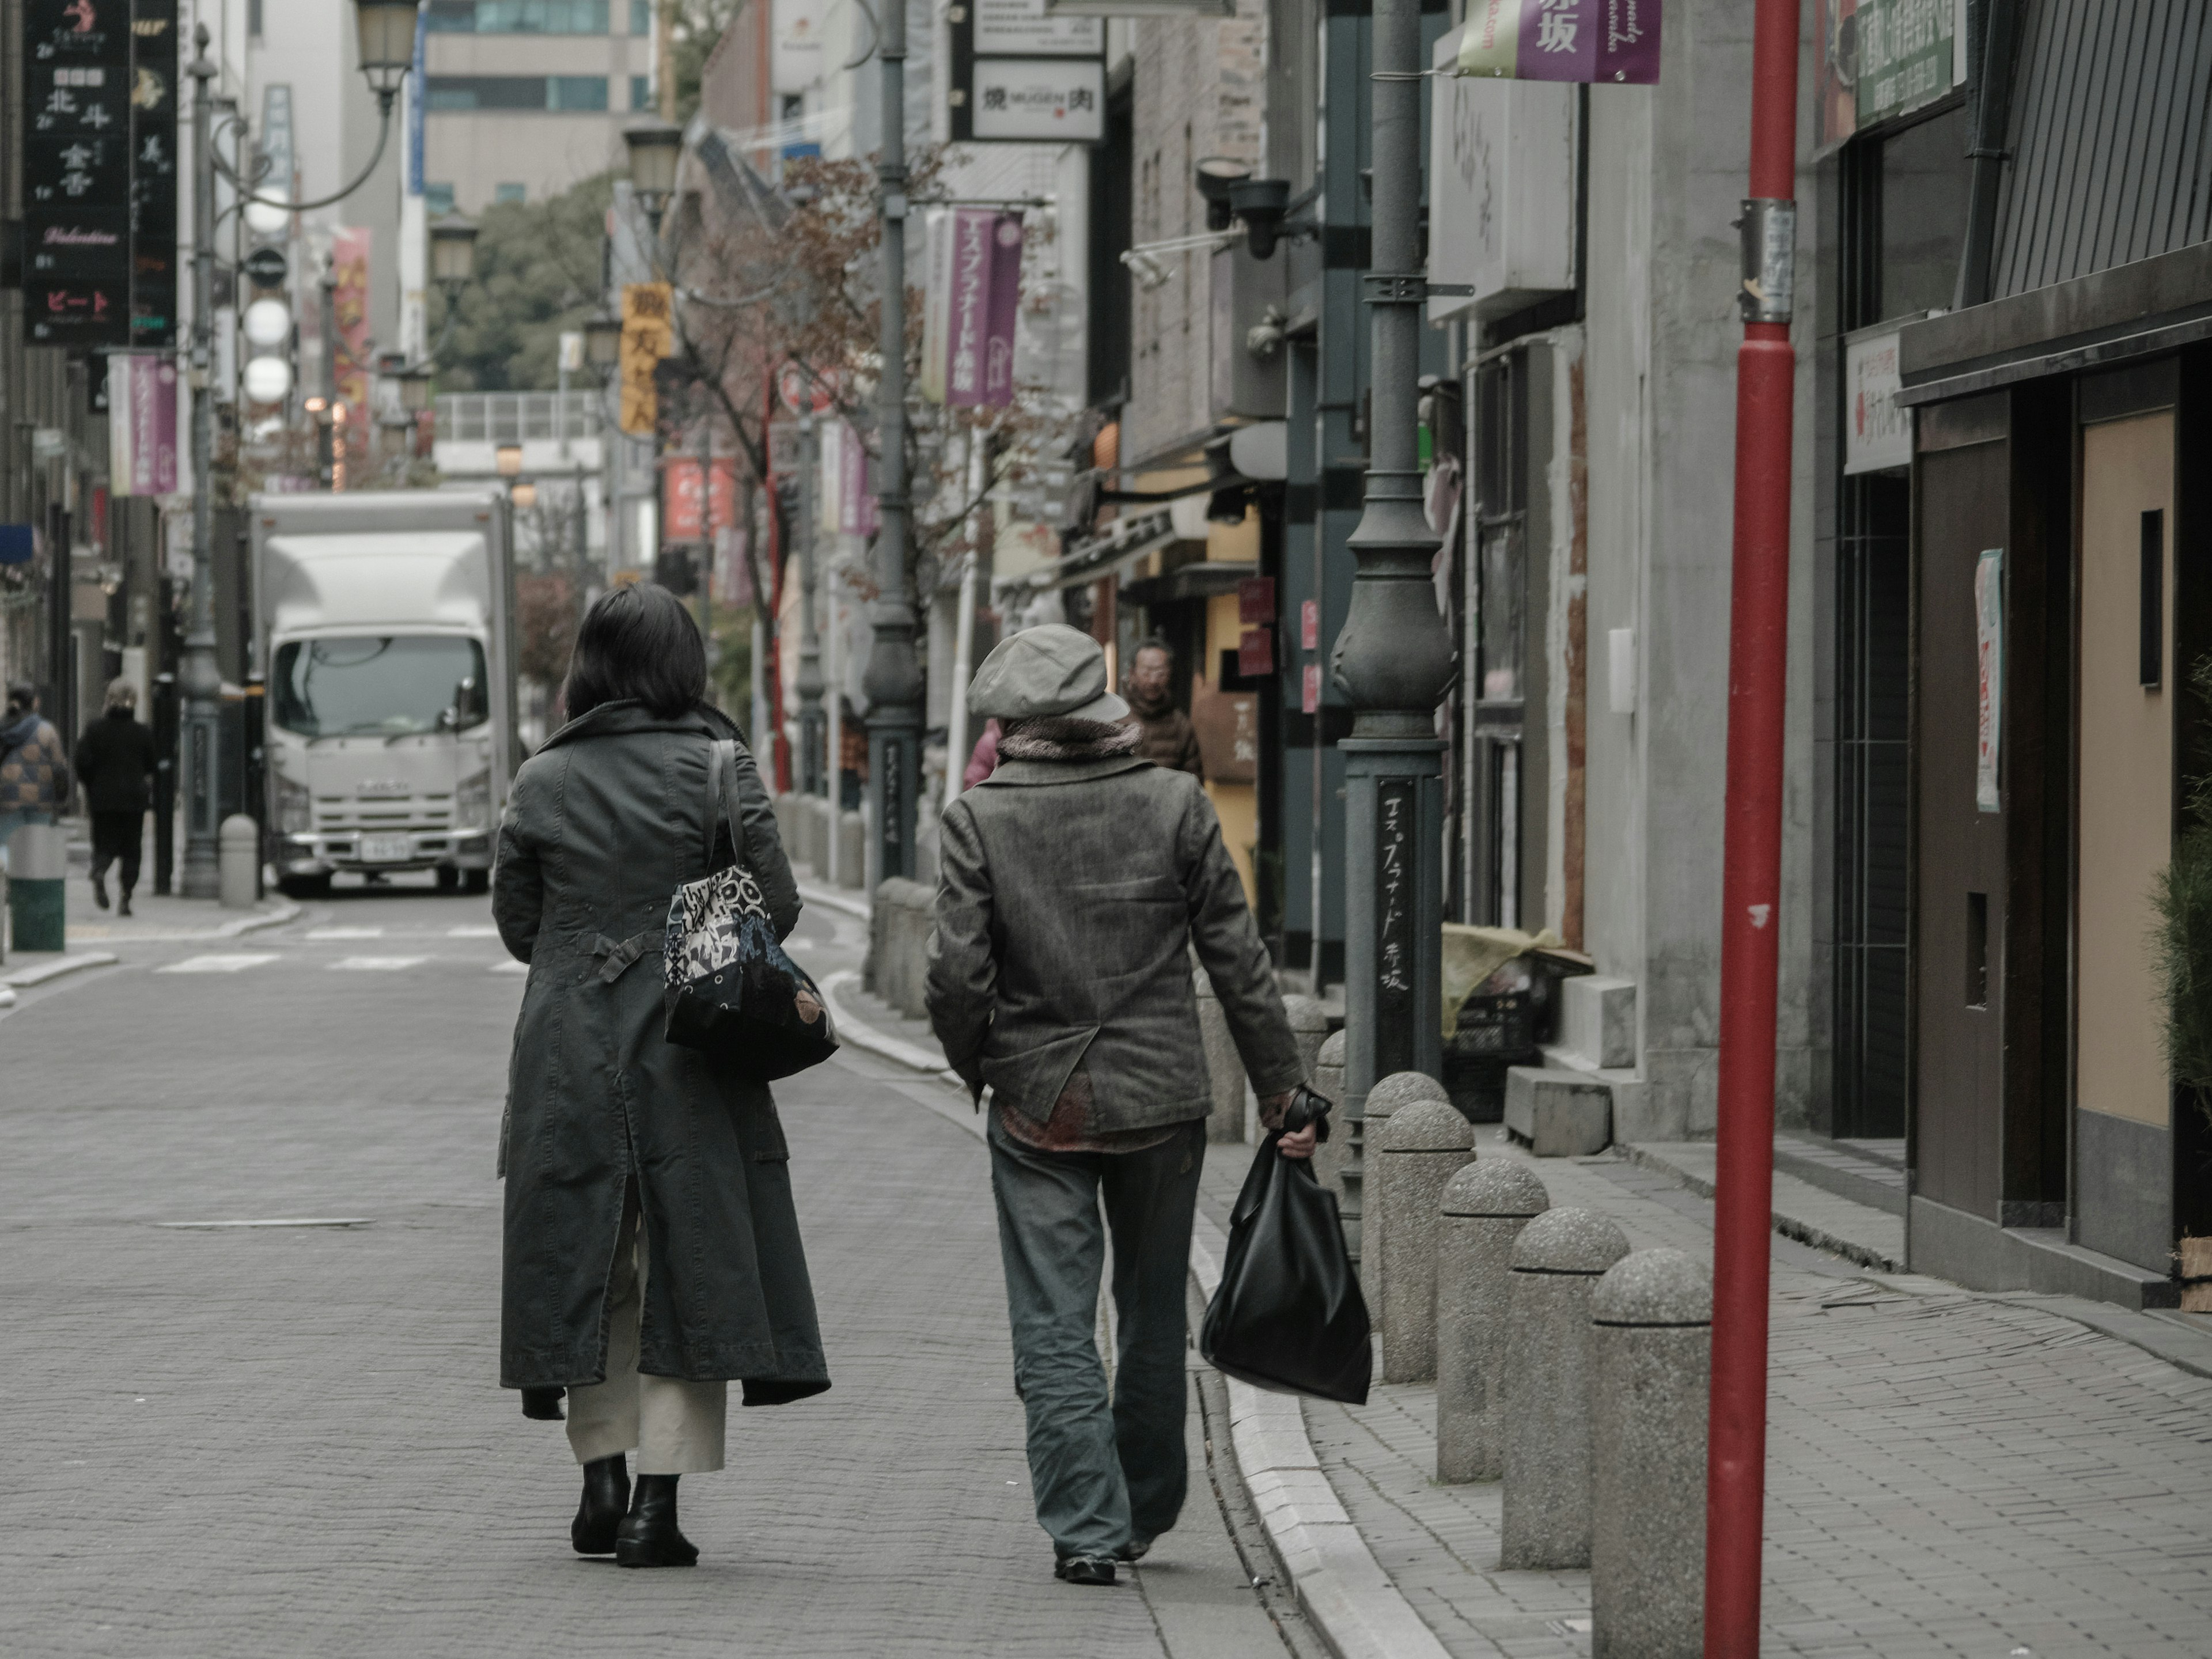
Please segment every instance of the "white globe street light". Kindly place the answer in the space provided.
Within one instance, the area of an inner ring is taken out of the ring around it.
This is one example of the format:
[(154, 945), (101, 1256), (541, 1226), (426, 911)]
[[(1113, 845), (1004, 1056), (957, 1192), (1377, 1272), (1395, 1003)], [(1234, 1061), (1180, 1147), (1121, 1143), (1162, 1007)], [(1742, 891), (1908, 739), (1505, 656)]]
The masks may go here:
[(264, 298), (250, 303), (244, 314), (243, 330), (250, 344), (265, 350), (272, 350), (286, 343), (291, 328), (291, 315), (283, 301), (270, 298)]
[(258, 356), (250, 360), (246, 366), (243, 377), (245, 392), (249, 402), (267, 404), (281, 402), (289, 392), (293, 381), (291, 368), (283, 358), (274, 356)]

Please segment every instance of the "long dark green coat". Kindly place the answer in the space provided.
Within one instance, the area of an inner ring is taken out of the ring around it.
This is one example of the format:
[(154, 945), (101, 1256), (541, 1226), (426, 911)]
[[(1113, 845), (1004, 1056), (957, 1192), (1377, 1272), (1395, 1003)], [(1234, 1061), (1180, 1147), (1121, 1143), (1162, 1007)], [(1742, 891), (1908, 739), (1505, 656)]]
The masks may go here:
[[(788, 1149), (767, 1085), (720, 1075), (701, 1054), (665, 1042), (661, 939), (673, 890), (707, 873), (714, 815), (708, 798), (710, 744), (738, 733), (722, 714), (705, 708), (665, 720), (631, 701), (606, 703), (557, 731), (518, 774), (501, 833), (494, 881), (494, 913), (507, 949), (531, 967), (514, 1039), (507, 1130), (501, 1382), (510, 1388), (583, 1385), (605, 1380), (607, 1290), (628, 1180), (637, 1182), (649, 1252), (640, 1370), (696, 1381), (743, 1379), (746, 1404), (774, 1403), (822, 1391), (830, 1385), (788, 1176)], [(795, 924), (800, 904), (756, 769), (741, 744), (737, 785), (747, 863), (765, 892), (780, 938)], [(731, 861), (726, 830), (713, 854), (717, 867)]]

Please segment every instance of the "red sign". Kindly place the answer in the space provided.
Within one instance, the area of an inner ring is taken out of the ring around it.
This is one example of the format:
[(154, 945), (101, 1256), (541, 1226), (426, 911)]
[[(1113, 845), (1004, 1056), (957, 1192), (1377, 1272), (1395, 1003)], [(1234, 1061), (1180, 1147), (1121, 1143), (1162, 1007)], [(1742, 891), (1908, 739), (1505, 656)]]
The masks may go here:
[(1240, 623), (1248, 628), (1260, 624), (1272, 624), (1275, 620), (1276, 604), (1273, 578), (1260, 577), (1241, 580), (1237, 586)]
[(834, 371), (811, 372), (798, 362), (787, 362), (779, 372), (777, 384), (779, 398), (793, 415), (808, 412), (809, 404), (817, 416), (827, 411), (836, 401), (837, 378)]
[(1301, 603), (1301, 647), (1310, 652), (1318, 649), (1320, 626), (1319, 604), (1316, 600), (1309, 599)]
[[(663, 540), (675, 542), (700, 541), (704, 536), (700, 516), (699, 463), (696, 458), (671, 457), (663, 462), (664, 507)], [(721, 456), (713, 460), (713, 490), (709, 507), (712, 526), (717, 531), (731, 528), (737, 520), (736, 458)]]
[(1302, 712), (1310, 715), (1318, 712), (1321, 703), (1321, 668), (1318, 663), (1309, 663), (1304, 666), (1302, 684)]
[(1241, 678), (1272, 675), (1275, 670), (1273, 628), (1266, 626), (1246, 626), (1241, 630), (1238, 650), (1238, 673)]

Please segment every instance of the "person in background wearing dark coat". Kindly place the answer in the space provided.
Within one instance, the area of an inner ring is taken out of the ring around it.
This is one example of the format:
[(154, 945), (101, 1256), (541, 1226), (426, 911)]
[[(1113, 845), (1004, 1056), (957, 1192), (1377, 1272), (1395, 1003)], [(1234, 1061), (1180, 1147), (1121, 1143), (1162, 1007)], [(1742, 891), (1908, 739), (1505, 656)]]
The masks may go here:
[[(777, 1405), (830, 1387), (789, 1177), (789, 1152), (769, 1087), (742, 1070), (665, 1040), (662, 954), (671, 899), (678, 886), (740, 862), (758, 884), (779, 939), (795, 926), (801, 905), (753, 759), (733, 723), (708, 704), (705, 647), (682, 602), (664, 587), (640, 583), (605, 592), (582, 617), (564, 692), (569, 718), (517, 772), (492, 882), (494, 916), (506, 946), (530, 968), (515, 1035), (499, 1169), (505, 1180), (501, 1382), (523, 1392), (526, 1415), (559, 1418), (561, 1390), (568, 1394), (568, 1439), (585, 1476), (572, 1547), (630, 1567), (690, 1566), (699, 1554), (678, 1526), (678, 1478), (723, 1468), (727, 1382), (740, 1380), (746, 1406)], [(736, 838), (709, 790), (714, 744), (734, 739)], [(638, 1473), (633, 1495), (626, 1454), (635, 1450)]]
[[(1080, 1585), (1113, 1585), (1118, 1561), (1136, 1561), (1176, 1522), (1186, 1495), (1186, 1276), (1211, 1101), (1190, 963), (1192, 951), (1206, 970), (1268, 1127), (1277, 1127), (1304, 1071), (1263, 945), (1210, 802), (1192, 776), (1143, 761), (1095, 640), (1055, 623), (1018, 633), (990, 653), (969, 691), (970, 711), (1002, 722), (999, 766), (945, 810), (926, 1000), (947, 1061), (976, 1097), (994, 1091), (987, 1133), (1036, 1518), (1054, 1544), (1056, 1577)], [(1097, 1304), (1110, 1233), (1118, 1347), (1110, 1395), (1096, 1339)], [(1276, 1143), (1285, 1157), (1310, 1157), (1318, 1133), (1310, 1124)]]
[(119, 915), (131, 915), (131, 897), (140, 874), (144, 816), (150, 804), (157, 757), (151, 730), (134, 718), (137, 693), (132, 682), (118, 677), (107, 686), (103, 716), (88, 724), (76, 748), (76, 767), (90, 814), (93, 847), (90, 876), (95, 902), (102, 910), (110, 907), (105, 877), (111, 864), (119, 864)]
[(1204, 781), (1203, 763), (1194, 730), (1187, 714), (1176, 703), (1172, 691), (1173, 660), (1171, 651), (1164, 641), (1154, 636), (1139, 642), (1133, 654), (1126, 686), (1130, 712), (1123, 724), (1134, 726), (1140, 732), (1134, 752), (1141, 758), (1168, 769), (1185, 772)]

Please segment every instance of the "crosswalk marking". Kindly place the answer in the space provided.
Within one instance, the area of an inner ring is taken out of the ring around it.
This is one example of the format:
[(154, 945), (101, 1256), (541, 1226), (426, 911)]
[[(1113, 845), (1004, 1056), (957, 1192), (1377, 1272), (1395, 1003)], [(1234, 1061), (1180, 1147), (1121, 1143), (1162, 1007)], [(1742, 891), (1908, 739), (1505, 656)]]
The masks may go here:
[(498, 928), (493, 924), (467, 924), (451, 927), (447, 930), (447, 937), (460, 939), (498, 938)]
[(331, 970), (373, 971), (398, 971), (418, 966), (430, 959), (424, 956), (354, 956), (342, 958), (329, 964)]
[(172, 974), (209, 973), (234, 973), (280, 960), (278, 953), (238, 952), (202, 954), (155, 969), (157, 973)]
[(326, 927), (309, 930), (305, 936), (307, 939), (319, 941), (378, 939), (383, 937), (385, 930), (382, 927), (366, 926), (362, 927)]

